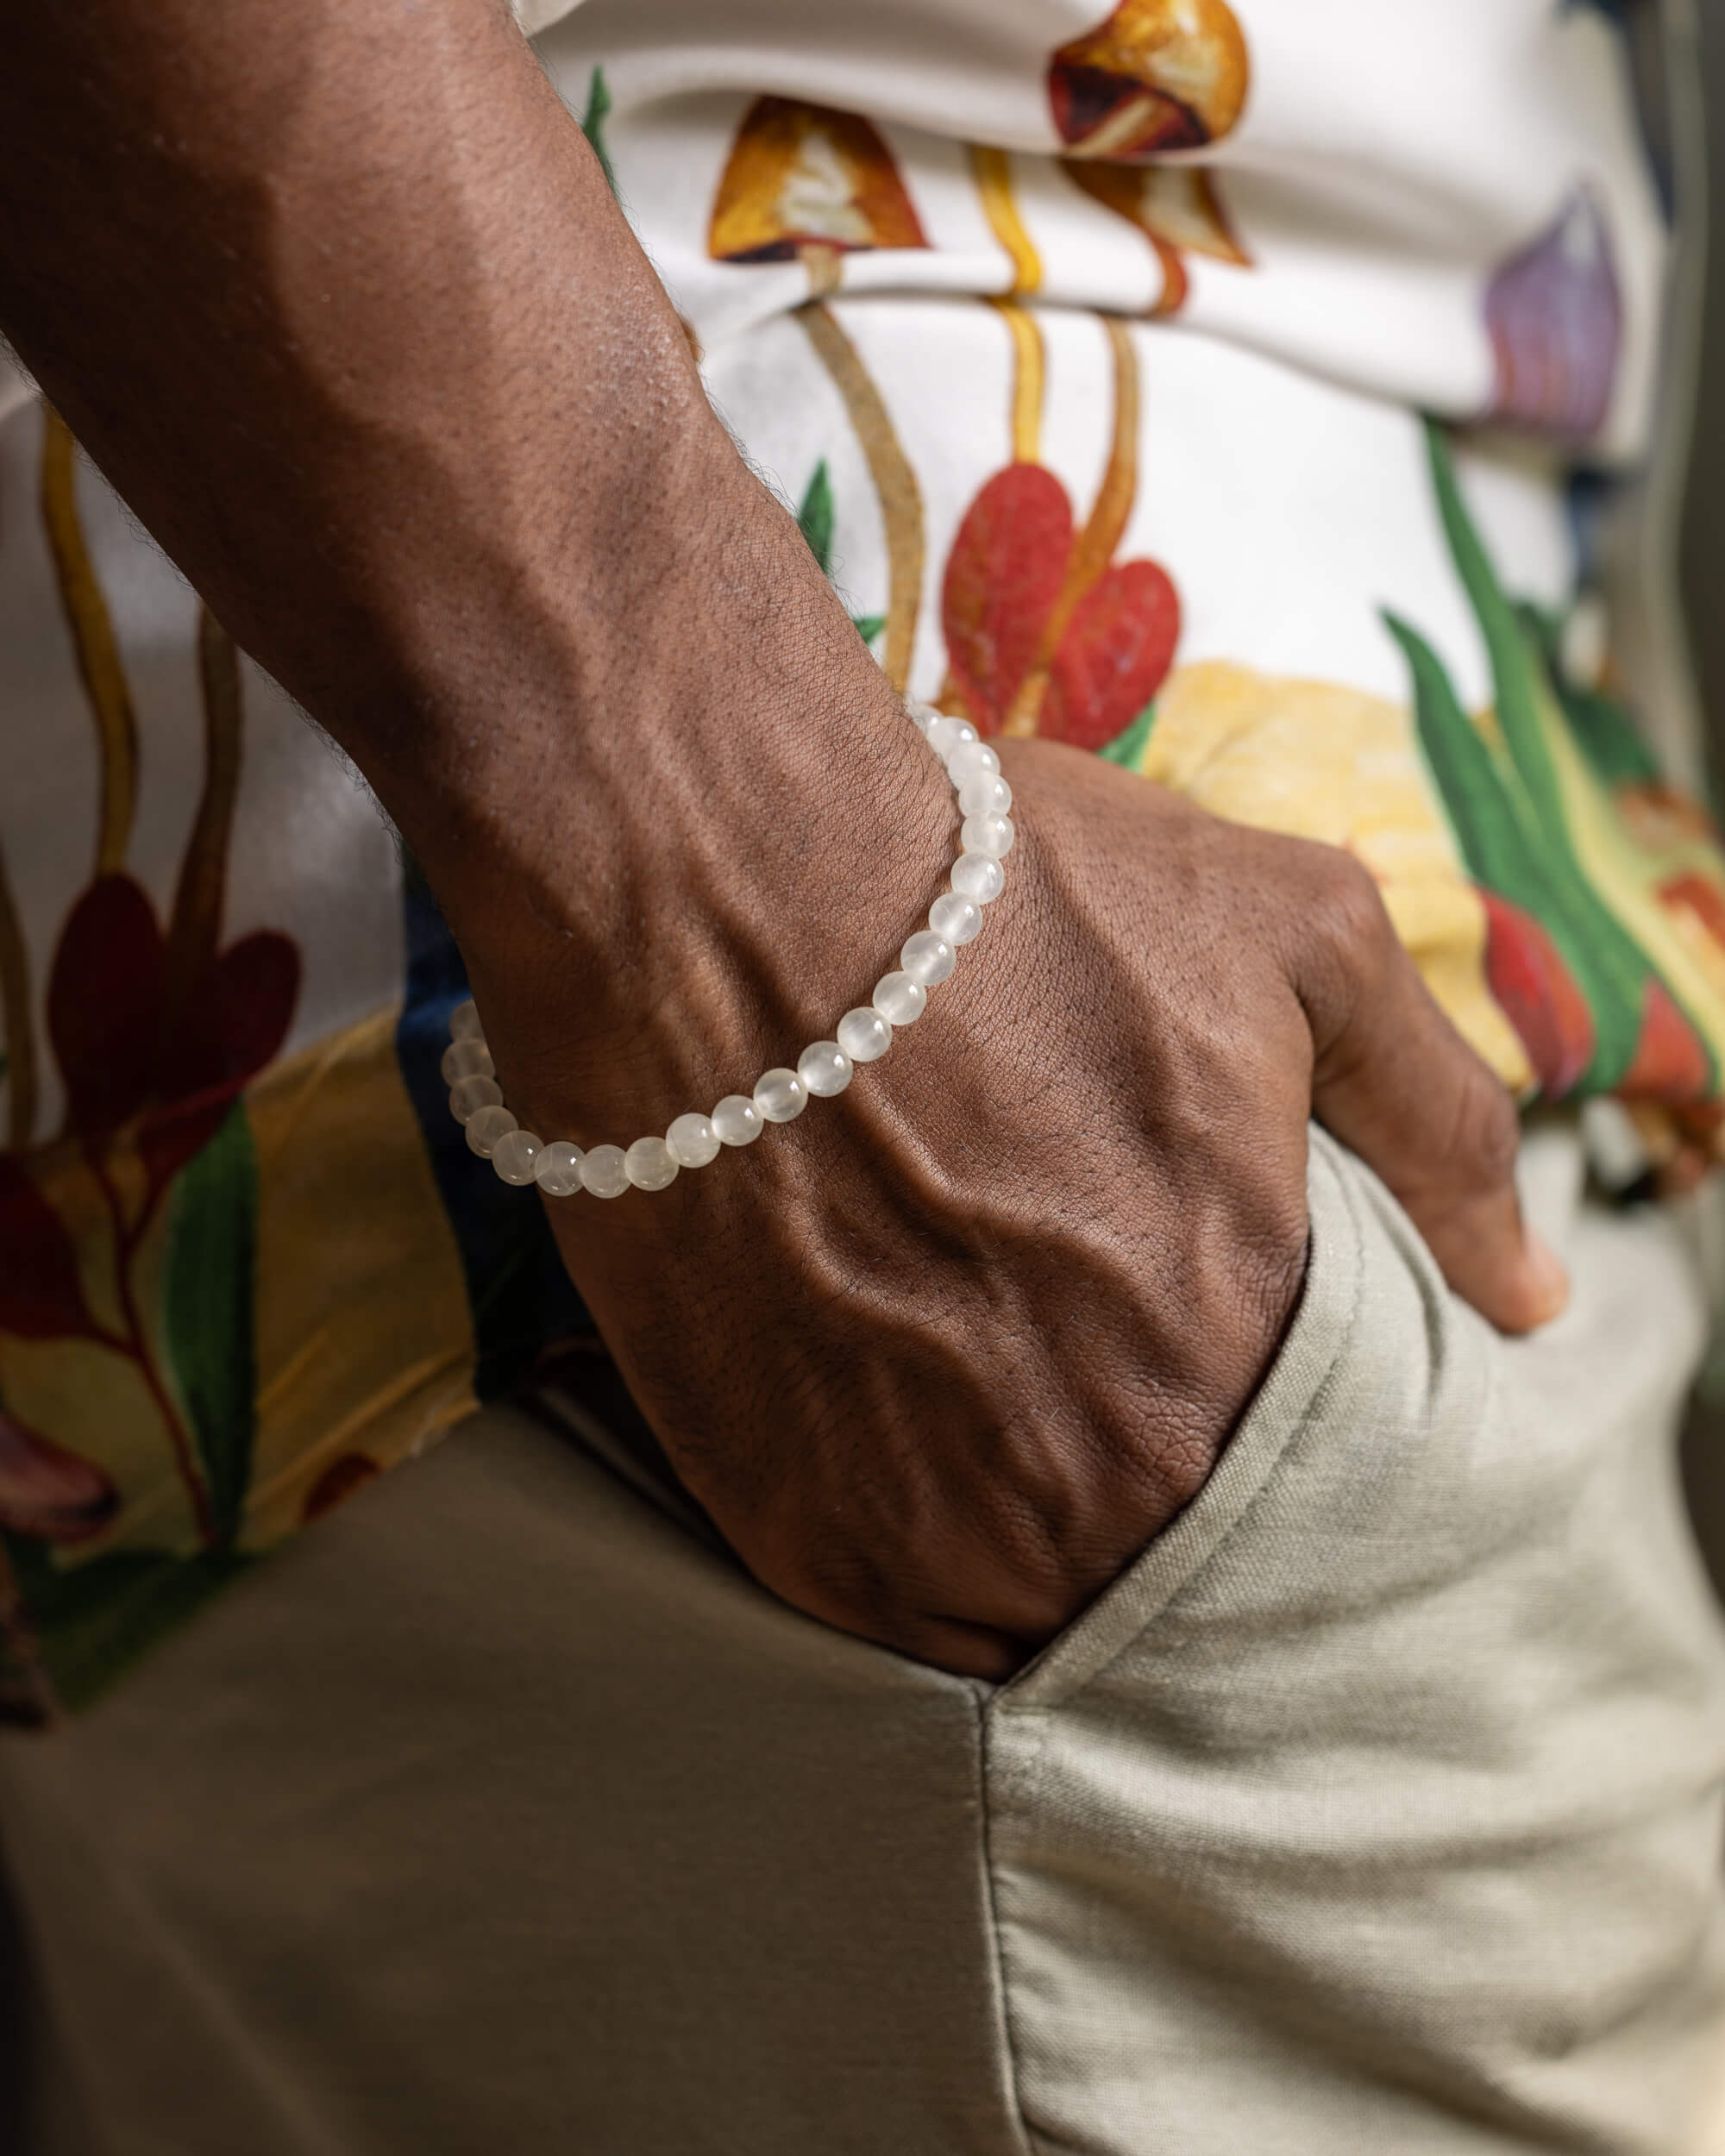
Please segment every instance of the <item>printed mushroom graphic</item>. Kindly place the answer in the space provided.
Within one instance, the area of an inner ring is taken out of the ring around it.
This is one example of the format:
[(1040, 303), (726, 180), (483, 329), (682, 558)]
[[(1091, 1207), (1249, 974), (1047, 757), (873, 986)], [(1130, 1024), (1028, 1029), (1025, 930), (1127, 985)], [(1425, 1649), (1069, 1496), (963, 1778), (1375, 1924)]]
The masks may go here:
[(1199, 166), (1145, 166), (1127, 163), (1082, 161), (1076, 158), (1063, 161), (1069, 177), (1084, 193), (1143, 232), (1160, 261), (1164, 279), (1161, 292), (1148, 311), (1154, 317), (1167, 317), (1177, 312), (1188, 295), (1189, 282), (1182, 255), (1194, 252), (1240, 267), (1251, 267), (1251, 259), (1231, 229), (1214, 176)]
[(1609, 229), (1590, 191), (1578, 187), (1568, 196), (1546, 228), (1497, 267), (1485, 294), (1484, 311), (1496, 373), (1490, 415), (1534, 429), (1571, 436), (1590, 435), (1602, 424), (1609, 410), (1622, 340), (1622, 301)]
[(1056, 126), (1072, 158), (1143, 162), (1161, 153), (1198, 147), (1218, 140), (1233, 128), (1244, 107), (1249, 78), (1248, 50), (1239, 25), (1225, 0), (1122, 0), (1104, 22), (1054, 52), (1048, 71), (1049, 96)]
[(743, 264), (801, 260), (808, 272), (812, 294), (836, 290), (844, 254), (881, 248), (924, 248), (929, 245), (889, 149), (875, 127), (862, 116), (774, 97), (762, 97), (744, 114), (718, 185), (710, 222), (709, 253), (713, 259)]

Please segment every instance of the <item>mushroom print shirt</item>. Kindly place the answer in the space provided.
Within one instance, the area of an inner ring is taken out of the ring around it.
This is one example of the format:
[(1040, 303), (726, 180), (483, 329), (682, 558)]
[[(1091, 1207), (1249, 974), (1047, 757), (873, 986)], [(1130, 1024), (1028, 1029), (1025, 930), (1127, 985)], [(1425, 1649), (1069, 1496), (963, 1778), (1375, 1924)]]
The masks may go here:
[[(1521, 0), (539, 0), (525, 22), (684, 318), (717, 408), (800, 527), (888, 679), (994, 735), (1048, 735), (1233, 818), (1349, 848), (1378, 880), (1396, 927), (1453, 1023), (1525, 1102), (1614, 1094), (1711, 1131), (1725, 1069), (1725, 869), (1708, 818), (1665, 776), (1651, 744), (1682, 735), (1678, 677), (1605, 604), (1613, 530), (1659, 417), (1667, 233), (1664, 179), (1638, 128), (1623, 8)], [(0, 1618), (6, 1712), (29, 1719), (76, 1708), (276, 1545), (571, 1341), (598, 1352), (531, 1193), (505, 1188), (465, 1145), (438, 1070), (463, 969), (434, 905), (354, 776), (248, 661), (137, 529), (27, 382), (0, 385)]]

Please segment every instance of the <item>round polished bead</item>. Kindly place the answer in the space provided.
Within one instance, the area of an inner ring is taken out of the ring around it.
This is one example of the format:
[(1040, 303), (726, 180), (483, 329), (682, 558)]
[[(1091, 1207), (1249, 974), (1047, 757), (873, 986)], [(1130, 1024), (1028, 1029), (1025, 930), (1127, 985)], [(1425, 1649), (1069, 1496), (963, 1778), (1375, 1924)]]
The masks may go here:
[(1004, 887), (1004, 871), (998, 859), (984, 854), (966, 852), (955, 862), (950, 877), (954, 892), (981, 905), (987, 905), (1000, 893)]
[(482, 1106), (467, 1119), (466, 1126), (467, 1141), (471, 1150), (482, 1157), (490, 1158), (497, 1142), (517, 1127), (516, 1119), (508, 1108), (497, 1105)]
[(689, 1112), (676, 1117), (665, 1135), (668, 1151), (681, 1168), (695, 1169), (712, 1162), (720, 1150), (720, 1142), (710, 1117), (697, 1112)]
[(888, 1020), (874, 1007), (857, 1006), (846, 1013), (837, 1027), (838, 1044), (854, 1063), (867, 1063), (884, 1056), (890, 1045), (892, 1029)]
[(712, 1112), (711, 1119), (715, 1131), (723, 1144), (731, 1146), (746, 1145), (759, 1138), (764, 1126), (763, 1119), (753, 1099), (733, 1094), (720, 1100)]
[(679, 1174), (679, 1164), (663, 1138), (655, 1135), (640, 1137), (630, 1144), (624, 1158), (628, 1181), (643, 1190), (656, 1191), (666, 1188)]
[(467, 1078), (477, 1076), (490, 1077), (494, 1075), (494, 1068), (489, 1050), (481, 1039), (467, 1038), (452, 1044), (444, 1052), (441, 1060), (440, 1069), (445, 1083), (452, 1087)]
[(913, 933), (903, 945), (900, 955), (902, 969), (925, 987), (947, 980), (957, 963), (956, 951), (948, 939), (932, 928)]
[(596, 1197), (609, 1199), (619, 1196), (630, 1185), (624, 1150), (614, 1144), (605, 1144), (590, 1150), (585, 1154), (580, 1165), (580, 1178), (584, 1189)]
[(982, 911), (975, 901), (951, 890), (940, 895), (931, 906), (929, 917), (931, 930), (956, 947), (973, 941), (982, 927)]
[(885, 975), (875, 986), (872, 998), (874, 1008), (895, 1028), (909, 1025), (920, 1016), (926, 1004), (926, 993), (922, 986), (904, 971), (894, 971)]
[(978, 739), (962, 743), (947, 756), (946, 764), (949, 777), (955, 787), (961, 787), (973, 778), (997, 774), (1000, 769), (1000, 759), (995, 750)]
[(943, 715), (932, 723), (927, 730), (927, 738), (935, 753), (944, 761), (960, 744), (978, 739), (975, 729), (969, 722)]
[(837, 1094), (848, 1086), (852, 1075), (851, 1058), (834, 1041), (821, 1041), (810, 1044), (800, 1055), (796, 1070), (812, 1097), (826, 1098)]
[(465, 1124), (480, 1110), (501, 1103), (503, 1095), (493, 1077), (474, 1075), (462, 1078), (452, 1086), (448, 1097), (450, 1112), (457, 1120)]
[(483, 1039), (482, 1026), (475, 1004), (469, 999), (456, 1006), (451, 1012), (449, 1028), (452, 1040)]
[(541, 1147), (534, 1163), (535, 1177), (540, 1188), (549, 1196), (570, 1196), (581, 1188), (581, 1163), (584, 1156), (581, 1149), (567, 1140), (557, 1140)]
[(994, 812), (964, 818), (961, 828), (961, 843), (965, 850), (1002, 858), (1010, 851), (1015, 838), (1015, 828), (1011, 818), (1003, 813)]
[(765, 1072), (755, 1085), (753, 1094), (754, 1104), (766, 1121), (777, 1124), (787, 1122), (801, 1113), (806, 1106), (809, 1095), (803, 1081), (795, 1071), (780, 1066)]
[(907, 696), (905, 700), (907, 714), (925, 737), (930, 729), (943, 715), (936, 708), (913, 696)]
[(958, 799), (960, 810), (965, 818), (991, 814), (1006, 814), (1011, 806), (1013, 796), (1009, 783), (1000, 775), (985, 774), (968, 780), (959, 787)]
[(537, 1135), (518, 1127), (502, 1135), (494, 1144), (490, 1156), (492, 1166), (501, 1181), (521, 1187), (535, 1181), (537, 1156), (543, 1149)]

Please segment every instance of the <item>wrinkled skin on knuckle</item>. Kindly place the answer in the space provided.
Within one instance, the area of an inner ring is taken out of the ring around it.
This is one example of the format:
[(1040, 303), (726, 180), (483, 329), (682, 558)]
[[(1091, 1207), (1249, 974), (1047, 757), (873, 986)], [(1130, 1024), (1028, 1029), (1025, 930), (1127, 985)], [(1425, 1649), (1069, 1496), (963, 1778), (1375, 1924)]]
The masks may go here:
[(1285, 925), (1281, 944), (1320, 1050), (1349, 1024), (1362, 999), (1379, 991), (1402, 953), (1378, 885), (1361, 862), (1340, 849), (1310, 841), (1280, 840), (1266, 861), (1266, 887), (1282, 892)]
[(1471, 1164), (1475, 1182), (1488, 1187), (1505, 1186), (1512, 1181), (1521, 1148), (1521, 1135), (1520, 1119), (1513, 1099), (1502, 1083), (1481, 1062), (1472, 1060), (1462, 1085), (1463, 1106), (1459, 1114), (1463, 1163)]
[(1433, 1146), (1414, 1186), (1427, 1205), (1457, 1211), (1481, 1197), (1512, 1188), (1521, 1139), (1520, 1120), (1513, 1099), (1497, 1077), (1470, 1051), (1458, 1046), (1445, 1076), (1446, 1095), (1444, 1139)]

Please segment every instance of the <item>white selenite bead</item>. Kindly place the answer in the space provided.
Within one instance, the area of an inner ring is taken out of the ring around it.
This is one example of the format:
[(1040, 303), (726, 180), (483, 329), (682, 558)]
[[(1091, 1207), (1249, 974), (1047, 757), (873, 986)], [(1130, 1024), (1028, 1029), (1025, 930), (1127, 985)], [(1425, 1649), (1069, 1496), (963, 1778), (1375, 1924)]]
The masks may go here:
[(609, 1199), (621, 1195), (630, 1184), (623, 1149), (614, 1144), (604, 1144), (585, 1152), (580, 1166), (580, 1177), (584, 1189), (596, 1197)]
[(753, 1102), (765, 1120), (776, 1124), (787, 1122), (801, 1113), (806, 1106), (809, 1095), (803, 1081), (795, 1071), (780, 1066), (763, 1073), (753, 1089)]
[(489, 1050), (482, 1040), (468, 1038), (453, 1043), (444, 1052), (441, 1060), (440, 1069), (445, 1083), (452, 1087), (464, 1079), (475, 1076), (490, 1077), (494, 1075), (494, 1068)]
[(490, 1156), (496, 1173), (505, 1182), (520, 1187), (536, 1181), (536, 1161), (543, 1144), (536, 1135), (518, 1126), (515, 1130), (504, 1133), (494, 1144)]
[(998, 774), (1000, 768), (999, 756), (993, 749), (979, 740), (962, 743), (945, 758), (948, 774), (955, 787), (961, 787), (973, 777)]
[(920, 732), (926, 736), (931, 726), (943, 716), (936, 708), (913, 696), (907, 696), (905, 700), (907, 713)]
[(906, 942), (900, 953), (902, 969), (925, 987), (947, 980), (956, 968), (957, 954), (948, 939), (932, 929), (915, 932)]
[(455, 1041), (483, 1037), (481, 1023), (474, 1003), (470, 999), (456, 1006), (451, 1013), (449, 1025), (450, 1037)]
[(1015, 828), (1011, 818), (1001, 812), (965, 818), (961, 828), (961, 844), (966, 851), (982, 853), (1002, 859), (1010, 850), (1015, 838)]
[(991, 814), (1006, 815), (1012, 805), (1012, 790), (1008, 782), (997, 774), (979, 775), (966, 781), (959, 787), (958, 799), (960, 810), (965, 818)]
[(839, 1045), (853, 1063), (870, 1062), (884, 1055), (891, 1044), (892, 1027), (875, 1008), (859, 1006), (847, 1012), (836, 1028)]
[(764, 1120), (751, 1098), (733, 1094), (722, 1099), (712, 1110), (711, 1119), (714, 1130), (722, 1143), (730, 1146), (746, 1145), (759, 1138), (764, 1126)]
[(960, 744), (978, 739), (975, 728), (968, 722), (943, 715), (932, 723), (926, 732), (929, 744), (944, 761)]
[(482, 1106), (467, 1119), (466, 1128), (467, 1141), (471, 1150), (482, 1157), (489, 1158), (498, 1140), (517, 1127), (516, 1119), (507, 1108), (498, 1105)]
[(929, 917), (931, 930), (956, 947), (971, 942), (980, 932), (984, 921), (979, 904), (953, 890), (939, 895), (931, 906)]
[(796, 1070), (812, 1097), (826, 1098), (837, 1094), (848, 1086), (852, 1075), (852, 1061), (835, 1041), (821, 1041), (810, 1044), (800, 1055)]
[(895, 1028), (909, 1025), (920, 1016), (926, 1004), (926, 993), (922, 986), (902, 971), (893, 971), (883, 976), (875, 987), (872, 997), (873, 1007)]
[(681, 1168), (695, 1169), (711, 1162), (720, 1150), (720, 1142), (710, 1118), (697, 1112), (687, 1112), (675, 1118), (666, 1134), (666, 1143), (672, 1156)]
[(570, 1196), (581, 1188), (582, 1150), (570, 1142), (560, 1139), (542, 1147), (534, 1163), (535, 1177), (539, 1186), (549, 1196)]
[(950, 876), (953, 891), (984, 906), (999, 895), (1004, 887), (1004, 871), (998, 859), (984, 854), (966, 852), (954, 864)]
[(450, 1112), (457, 1120), (465, 1124), (481, 1109), (497, 1105), (502, 1101), (501, 1090), (493, 1078), (481, 1075), (461, 1078), (451, 1087), (448, 1098)]
[(680, 1165), (663, 1138), (654, 1135), (640, 1137), (630, 1144), (624, 1158), (627, 1179), (638, 1188), (650, 1192), (662, 1189), (677, 1177)]

